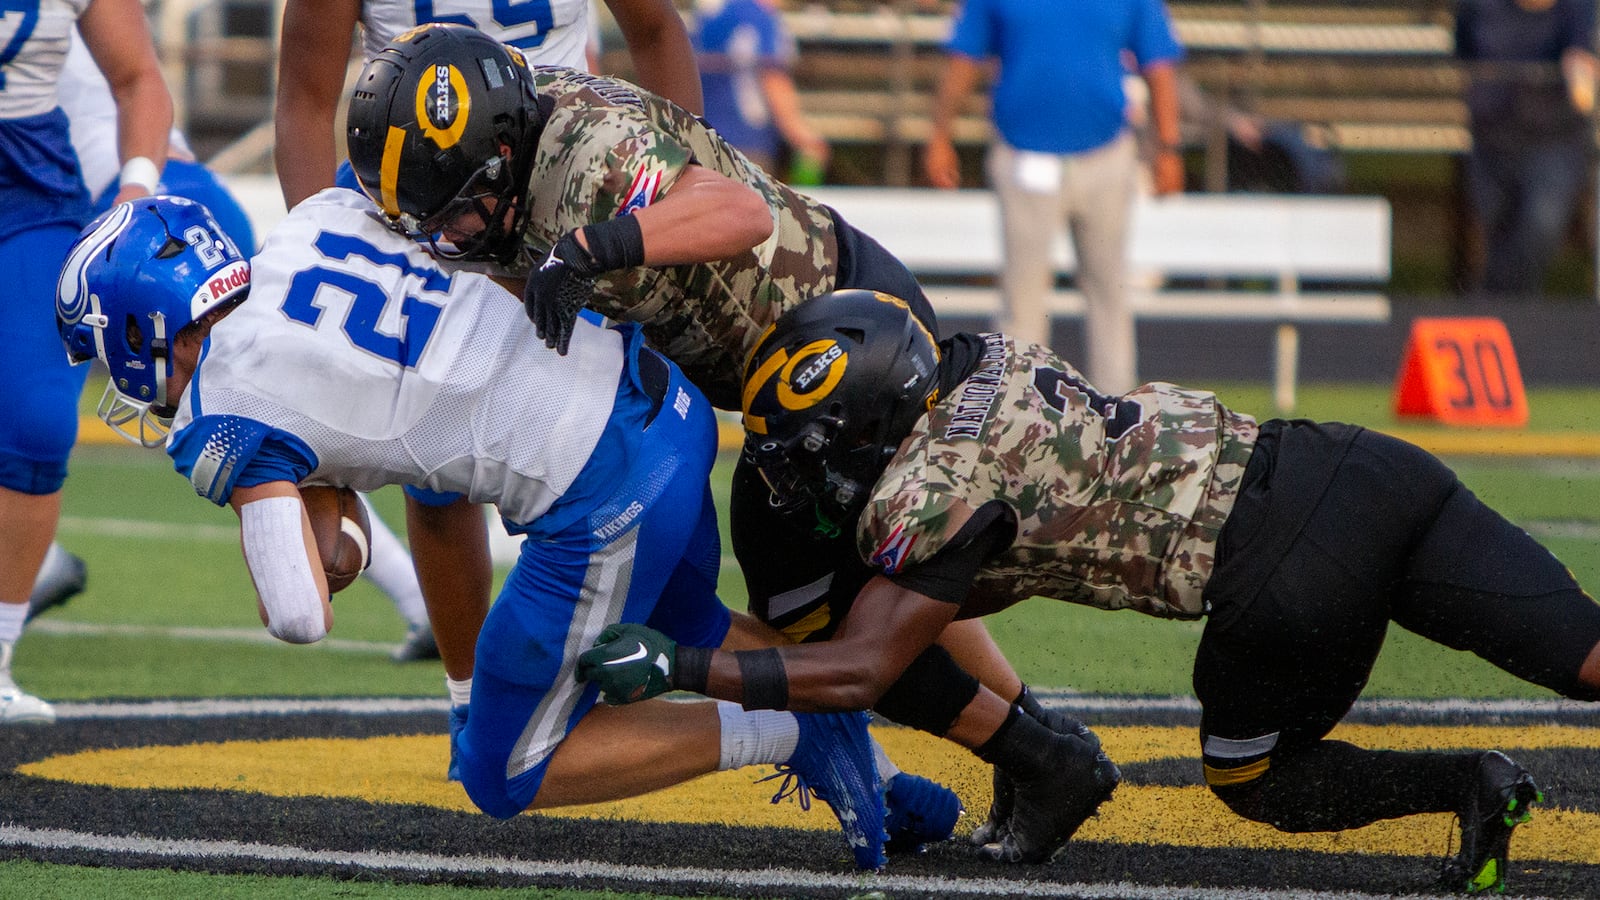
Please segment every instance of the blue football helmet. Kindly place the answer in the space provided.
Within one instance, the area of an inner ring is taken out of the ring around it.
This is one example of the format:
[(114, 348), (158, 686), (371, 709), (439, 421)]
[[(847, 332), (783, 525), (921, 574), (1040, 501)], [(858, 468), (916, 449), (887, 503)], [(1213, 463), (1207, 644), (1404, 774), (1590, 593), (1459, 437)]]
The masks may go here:
[(180, 399), (167, 389), (173, 374), (172, 343), (178, 332), (216, 307), (242, 300), (250, 285), (250, 264), (203, 205), (177, 196), (152, 196), (116, 205), (93, 221), (74, 242), (58, 281), (56, 304), (57, 323), (70, 360), (77, 363), (99, 359), (108, 367), (110, 378), (96, 412), (119, 435), (149, 448), (162, 444)]

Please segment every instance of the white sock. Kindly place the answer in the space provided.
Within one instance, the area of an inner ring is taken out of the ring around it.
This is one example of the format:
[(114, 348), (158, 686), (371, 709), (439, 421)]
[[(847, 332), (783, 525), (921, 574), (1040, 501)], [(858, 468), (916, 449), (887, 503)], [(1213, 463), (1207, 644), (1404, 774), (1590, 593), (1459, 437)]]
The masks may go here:
[(365, 494), (358, 494), (366, 507), (371, 528), (370, 565), (364, 573), (378, 588), (388, 595), (399, 613), (412, 627), (427, 624), (429, 619), (411, 555), (391, 529), (381, 519)]
[(472, 677), (461, 680), (455, 680), (446, 675), (445, 682), (452, 707), (466, 706), (470, 701), (472, 682)]
[(891, 779), (902, 772), (896, 764), (890, 759), (881, 744), (873, 737), (872, 742), (876, 766), (882, 784), (887, 785)]
[(793, 754), (798, 744), (798, 723), (793, 713), (787, 711), (767, 710), (747, 711), (737, 704), (719, 700), (717, 706), (721, 725), (719, 770), (730, 770), (752, 765), (785, 763)]
[(20, 638), (30, 605), (26, 600), (15, 602), (0, 602), (0, 643), (13, 644)]

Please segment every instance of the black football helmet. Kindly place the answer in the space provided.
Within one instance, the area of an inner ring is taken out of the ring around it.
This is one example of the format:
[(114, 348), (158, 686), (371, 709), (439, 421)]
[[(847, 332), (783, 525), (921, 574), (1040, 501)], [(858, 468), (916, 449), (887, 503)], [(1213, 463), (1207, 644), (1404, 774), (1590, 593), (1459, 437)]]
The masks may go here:
[(815, 297), (784, 314), (762, 337), (746, 361), (742, 406), (746, 436), (743, 458), (759, 470), (770, 489), (772, 506), (790, 512), (812, 504), (822, 530), (836, 529), (856, 517), (868, 498), (872, 486), (915, 423), (937, 400), (936, 381), (940, 352), (935, 337), (902, 299), (869, 290), (843, 290)]
[[(365, 192), (377, 203), (392, 228), (431, 245), (438, 254), (452, 258), (510, 260), (519, 247), (520, 228), (525, 216), (522, 196), (544, 120), (527, 63), (519, 51), (463, 24), (430, 23), (400, 34), (366, 64), (353, 90), (347, 114), (347, 146), (350, 163)], [(446, 223), (474, 210), (488, 226), (471, 240), (441, 246), (438, 236)], [(485, 199), (495, 200), (492, 213)]]

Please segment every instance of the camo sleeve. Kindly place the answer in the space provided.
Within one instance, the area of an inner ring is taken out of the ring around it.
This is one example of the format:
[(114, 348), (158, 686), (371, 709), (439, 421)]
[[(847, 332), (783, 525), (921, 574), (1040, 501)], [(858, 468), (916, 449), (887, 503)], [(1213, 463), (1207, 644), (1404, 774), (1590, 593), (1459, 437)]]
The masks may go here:
[(590, 217), (595, 221), (631, 214), (651, 204), (664, 195), (693, 161), (692, 154), (686, 146), (659, 130), (646, 128), (632, 134), (609, 149), (604, 160), (604, 171)]
[(1008, 509), (1002, 504), (990, 503), (979, 509), (951, 540), (925, 560), (900, 568), (896, 573), (885, 575), (896, 585), (933, 599), (960, 605), (965, 603), (980, 570), (988, 561), (1008, 547), (1015, 533), (1015, 524)]
[(626, 97), (608, 98), (598, 92), (558, 81), (558, 104), (551, 115), (530, 175), (528, 199), (530, 213), (525, 234), (537, 256), (570, 230), (641, 210), (661, 197), (694, 159), (689, 146), (656, 126), (646, 109)]
[(858, 521), (858, 548), (863, 559), (871, 566), (887, 575), (928, 563), (973, 516), (974, 510), (958, 493), (948, 490), (948, 480), (930, 458), (930, 439), (925, 429), (919, 429), (895, 457), (884, 474), (874, 486), (873, 497)]

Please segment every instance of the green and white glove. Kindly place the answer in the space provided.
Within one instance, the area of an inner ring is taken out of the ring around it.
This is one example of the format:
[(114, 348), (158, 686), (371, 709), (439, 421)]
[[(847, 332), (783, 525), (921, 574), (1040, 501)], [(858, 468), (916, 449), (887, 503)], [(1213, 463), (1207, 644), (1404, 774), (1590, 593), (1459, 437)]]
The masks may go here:
[(594, 646), (580, 655), (575, 676), (579, 682), (594, 682), (600, 689), (604, 702), (613, 705), (622, 705), (654, 697), (674, 688), (673, 679), (677, 648), (676, 641), (655, 630), (638, 623), (620, 623), (607, 626), (598, 637)]

